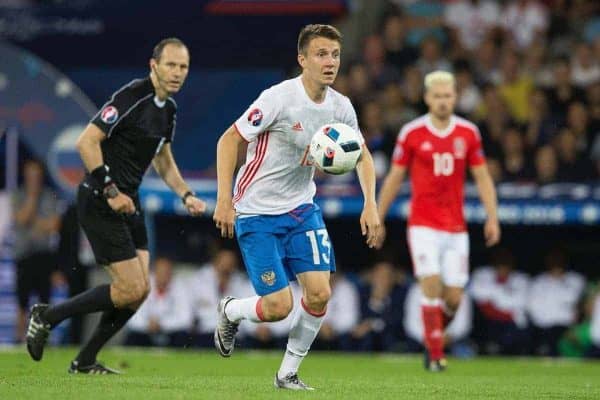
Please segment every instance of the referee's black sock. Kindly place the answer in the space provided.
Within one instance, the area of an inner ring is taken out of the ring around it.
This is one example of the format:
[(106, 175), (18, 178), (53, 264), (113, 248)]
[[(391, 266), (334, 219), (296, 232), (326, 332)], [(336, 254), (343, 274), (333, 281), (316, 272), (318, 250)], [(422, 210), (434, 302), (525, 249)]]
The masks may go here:
[(76, 359), (81, 366), (86, 366), (91, 365), (96, 362), (96, 357), (99, 351), (110, 338), (116, 334), (135, 313), (135, 311), (130, 309), (120, 309), (115, 308), (104, 312), (96, 329), (91, 337), (84, 347), (81, 350)]
[(88, 290), (59, 304), (49, 307), (42, 316), (43, 320), (48, 323), (53, 327), (57, 325), (62, 321), (74, 315), (91, 313), (101, 311), (110, 310), (114, 308), (110, 295), (110, 285), (106, 284)]

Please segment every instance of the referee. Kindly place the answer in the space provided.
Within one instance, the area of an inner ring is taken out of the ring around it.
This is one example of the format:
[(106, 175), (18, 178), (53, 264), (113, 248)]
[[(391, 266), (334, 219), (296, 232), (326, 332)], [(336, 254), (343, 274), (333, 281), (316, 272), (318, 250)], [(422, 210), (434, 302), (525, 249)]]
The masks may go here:
[(183, 42), (175, 38), (163, 39), (156, 45), (149, 63), (150, 69), (149, 77), (132, 81), (115, 92), (78, 138), (77, 147), (88, 173), (79, 186), (77, 198), (79, 220), (89, 240), (98, 264), (106, 266), (113, 282), (93, 288), (57, 305), (37, 304), (32, 307), (27, 334), (27, 350), (36, 362), (42, 358), (44, 346), (51, 329), (65, 319), (77, 315), (103, 311), (100, 322), (90, 339), (81, 350), (69, 368), (69, 373), (108, 374), (119, 372), (96, 362), (97, 353), (110, 338), (121, 329), (144, 301), (149, 291), (147, 233), (137, 191), (150, 162), (170, 188), (179, 196), (190, 214), (196, 216), (204, 212), (206, 204), (194, 195), (181, 176), (172, 154), (171, 147), (176, 125), (176, 103), (170, 96), (178, 92), (185, 81), (189, 68), (189, 52)]

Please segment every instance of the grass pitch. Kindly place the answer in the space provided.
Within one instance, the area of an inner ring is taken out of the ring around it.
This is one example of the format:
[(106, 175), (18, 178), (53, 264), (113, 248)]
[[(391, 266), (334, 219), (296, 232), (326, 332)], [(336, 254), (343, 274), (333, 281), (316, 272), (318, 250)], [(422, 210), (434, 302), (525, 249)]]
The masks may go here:
[(420, 357), (388, 355), (355, 355), (312, 352), (303, 363), (300, 375), (303, 380), (317, 389), (313, 392), (292, 392), (273, 389), (273, 377), (281, 358), (281, 352), (258, 352), (238, 351), (229, 359), (223, 359), (214, 352), (201, 352), (192, 350), (172, 351), (135, 350), (116, 348), (106, 350), (100, 355), (107, 365), (122, 369), (126, 374), (119, 376), (103, 376), (67, 375), (66, 370), (77, 349), (47, 349), (43, 361), (38, 363), (31, 361), (24, 348), (0, 350), (0, 400), (137, 399), (150, 400), (209, 399), (403, 399), (600, 399), (600, 362), (512, 358), (478, 358), (470, 360), (450, 360), (449, 370), (441, 374), (427, 373), (423, 370)]

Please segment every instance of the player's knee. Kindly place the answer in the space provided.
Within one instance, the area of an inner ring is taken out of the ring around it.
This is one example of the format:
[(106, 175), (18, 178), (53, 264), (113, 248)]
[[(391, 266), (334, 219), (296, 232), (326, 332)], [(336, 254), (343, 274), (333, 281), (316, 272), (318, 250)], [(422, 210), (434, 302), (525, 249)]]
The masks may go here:
[(462, 299), (462, 293), (453, 293), (446, 296), (445, 295), (444, 301), (446, 305), (451, 311), (456, 312), (459, 307), (460, 304)]
[(291, 297), (283, 297), (283, 296), (273, 301), (264, 301), (264, 297), (262, 302), (263, 312), (264, 318), (268, 321), (278, 321), (284, 319), (289, 315), (293, 308), (293, 303)]
[(123, 290), (121, 290), (120, 303), (124, 305), (128, 306), (136, 304), (141, 304), (146, 297), (148, 292), (148, 288), (147, 284), (143, 281), (139, 282), (133, 282), (123, 286)]
[(317, 290), (311, 290), (307, 291), (303, 300), (306, 306), (311, 310), (319, 312), (325, 309), (329, 300), (331, 296), (331, 287), (324, 287)]

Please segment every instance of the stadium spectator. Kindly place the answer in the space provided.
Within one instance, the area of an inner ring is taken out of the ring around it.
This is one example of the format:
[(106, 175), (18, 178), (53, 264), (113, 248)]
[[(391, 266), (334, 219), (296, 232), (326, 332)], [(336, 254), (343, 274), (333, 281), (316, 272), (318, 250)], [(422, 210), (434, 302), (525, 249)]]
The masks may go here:
[(444, 22), (449, 29), (453, 43), (470, 52), (474, 51), (480, 46), (482, 42), (492, 34), (497, 26), (500, 15), (500, 10), (497, 2), (488, 0), (460, 0), (449, 3), (446, 7), (444, 14)]
[(482, 99), (481, 93), (478, 87), (474, 84), (472, 75), (468, 62), (460, 62), (455, 68), (455, 74), (458, 97), (456, 107), (457, 113), (465, 117), (470, 117), (476, 110)]
[(406, 44), (406, 28), (400, 15), (396, 14), (392, 14), (385, 19), (382, 32), (382, 38), (385, 51), (385, 61), (397, 69), (401, 74), (405, 67), (409, 65), (418, 57), (418, 53), (417, 49)]
[(590, 330), (591, 340), (593, 345), (591, 349), (589, 350), (588, 355), (596, 358), (600, 358), (600, 292), (596, 294), (593, 304), (593, 308), (591, 320), (591, 326)]
[(328, 306), (328, 313), (325, 318), (318, 337), (315, 348), (328, 349), (326, 350), (337, 349), (344, 351), (350, 351), (354, 349), (354, 342), (350, 334), (360, 320), (360, 295), (358, 289), (355, 284), (348, 279), (343, 274), (337, 273), (331, 277), (332, 285), (332, 296)]
[(383, 41), (381, 36), (373, 34), (365, 38), (363, 48), (363, 62), (367, 69), (368, 75), (370, 80), (377, 89), (381, 88), (390, 82), (395, 82), (399, 81), (400, 77), (398, 70), (387, 63), (385, 56), (386, 55)]
[[(413, 108), (406, 106), (401, 86), (396, 83), (391, 83), (386, 85), (381, 94), (380, 99), (382, 110), (382, 116), (385, 129), (393, 134), (392, 142), (395, 141), (401, 126), (407, 122), (417, 117), (417, 114)], [(389, 158), (393, 150), (393, 148), (385, 150)]]
[(577, 147), (577, 139), (570, 129), (564, 127), (556, 138), (555, 145), (558, 157), (559, 164), (558, 171), (558, 180), (572, 182), (576, 181), (585, 181), (591, 178), (592, 166), (590, 162), (585, 156), (578, 154)]
[(527, 121), (526, 138), (526, 144), (528, 148), (532, 148), (542, 146), (548, 144), (556, 132), (558, 122), (554, 116), (549, 113), (548, 101), (545, 92), (538, 88), (533, 91), (529, 98), (529, 113)]
[(546, 254), (545, 261), (547, 271), (533, 278), (530, 285), (527, 303), (528, 314), (532, 323), (534, 350), (536, 354), (558, 356), (558, 341), (568, 327), (577, 322), (577, 307), (585, 286), (585, 280), (581, 275), (572, 271), (567, 271), (568, 263), (566, 254), (558, 247)]
[(250, 283), (239, 271), (239, 260), (237, 255), (233, 250), (221, 249), (215, 253), (210, 263), (201, 267), (190, 279), (188, 289), (195, 322), (194, 344), (201, 347), (208, 347), (213, 346), (213, 335), (217, 322), (215, 311), (220, 298), (232, 294), (243, 296), (253, 293)]
[(517, 53), (510, 51), (506, 51), (503, 55), (501, 62), (501, 70), (499, 86), (498, 87), (500, 94), (506, 105), (510, 115), (517, 123), (525, 123), (529, 115), (529, 98), (534, 88), (533, 82), (531, 78), (520, 71), (520, 59)]
[[(423, 348), (423, 318), (421, 310), (421, 300), (423, 296), (422, 292), (418, 284), (414, 282), (409, 289), (404, 305), (404, 311), (403, 326), (406, 334), (408, 351), (420, 352)], [(464, 344), (472, 330), (472, 305), (469, 296), (465, 294), (462, 298), (455, 316), (446, 328), (444, 332), (444, 347), (457, 354), (464, 354)]]
[(573, 357), (580, 358), (589, 355), (593, 348), (591, 333), (591, 319), (594, 309), (594, 305), (598, 291), (596, 285), (591, 284), (587, 290), (583, 300), (580, 304), (580, 309), (581, 317), (579, 322), (573, 325), (568, 329), (560, 340), (558, 346), (559, 354), (564, 357)]
[(189, 342), (190, 337), (189, 333), (192, 323), (192, 312), (189, 299), (190, 293), (182, 280), (173, 277), (173, 265), (171, 259), (161, 257), (154, 260), (154, 269), (151, 274), (150, 281), (150, 293), (145, 301), (127, 324), (128, 331), (124, 344), (134, 346), (158, 346), (185, 347)]
[(498, 49), (494, 40), (488, 39), (482, 43), (480, 47), (476, 50), (477, 57), (471, 61), (474, 68), (475, 81), (480, 85), (489, 84), (498, 82), (500, 73), (498, 69)]
[(571, 79), (573, 84), (580, 87), (585, 87), (595, 83), (600, 80), (600, 64), (599, 60), (595, 59), (590, 46), (586, 43), (579, 43), (571, 61)]
[(397, 271), (390, 262), (378, 262), (370, 269), (366, 286), (361, 289), (361, 320), (352, 332), (352, 337), (357, 343), (357, 349), (364, 351), (390, 351), (395, 348), (399, 340), (403, 335), (402, 323), (403, 315), (402, 310), (408, 288), (406, 283), (404, 274)]
[(492, 266), (481, 267), (474, 271), (470, 285), (470, 295), (474, 299), (477, 311), (474, 336), (479, 343), (483, 352), (490, 354), (526, 354), (529, 348), (529, 335), (526, 310), (529, 280), (525, 274), (515, 271), (515, 261), (512, 253), (505, 249), (500, 248), (495, 250), (492, 259)]
[(56, 250), (60, 225), (60, 205), (56, 193), (44, 183), (44, 168), (41, 162), (37, 160), (31, 159), (24, 162), (22, 169), (23, 184), (12, 196), (15, 232), (14, 256), (16, 263), (16, 288), (18, 300), (18, 312), (15, 336), (18, 343), (24, 339), (27, 312), (31, 295), (37, 295), (40, 302), (48, 303), (51, 285), (50, 278), (53, 271), (57, 269)]
[(575, 135), (577, 152), (581, 154), (587, 153), (596, 133), (592, 131), (588, 112), (584, 102), (573, 102), (568, 105), (566, 127)]
[(420, 56), (416, 64), (419, 70), (423, 76), (433, 71), (440, 70), (451, 72), (452, 71), (452, 67), (450, 63), (443, 55), (439, 42), (434, 36), (425, 38), (421, 43), (420, 50)]
[(503, 171), (503, 176), (506, 181), (521, 181), (530, 179), (532, 176), (532, 167), (530, 164), (530, 160), (526, 153), (523, 136), (515, 126), (506, 131), (502, 139), (502, 149), (503, 157), (502, 161)]
[(533, 43), (542, 38), (548, 27), (549, 20), (547, 10), (544, 5), (536, 0), (518, 0), (506, 2), (500, 18), (502, 26), (505, 31), (506, 39), (520, 49), (525, 50)]
[(443, 24), (444, 4), (438, 0), (421, 0), (417, 1), (411, 0), (391, 0), (391, 3), (394, 3), (401, 7), (404, 19), (404, 23), (407, 28), (407, 43), (412, 46), (418, 47), (424, 38), (430, 36), (434, 36), (440, 41), (446, 42), (446, 36), (443, 29)]
[(547, 96), (551, 114), (557, 117), (560, 122), (565, 121), (569, 104), (576, 101), (583, 101), (585, 97), (584, 91), (571, 83), (571, 73), (569, 61), (565, 58), (557, 58), (553, 64), (553, 80), (552, 85), (547, 91)]
[(404, 94), (407, 106), (411, 108), (418, 115), (420, 115), (427, 112), (427, 107), (424, 102), (423, 97), (423, 82), (422, 84), (423, 77), (419, 69), (414, 65), (409, 67), (405, 70), (404, 79), (402, 86), (402, 90)]
[(535, 155), (535, 159), (534, 161), (536, 174), (535, 179), (537, 184), (541, 185), (546, 184), (553, 183), (557, 180), (558, 168), (558, 162), (555, 150), (552, 146), (547, 145), (538, 149)]
[(389, 161), (389, 155), (395, 144), (395, 135), (386, 130), (382, 116), (382, 110), (380, 105), (376, 100), (365, 102), (360, 111), (361, 131), (365, 139), (367, 145), (372, 154), (375, 167), (375, 172), (378, 179), (383, 177), (386, 173)]

